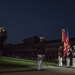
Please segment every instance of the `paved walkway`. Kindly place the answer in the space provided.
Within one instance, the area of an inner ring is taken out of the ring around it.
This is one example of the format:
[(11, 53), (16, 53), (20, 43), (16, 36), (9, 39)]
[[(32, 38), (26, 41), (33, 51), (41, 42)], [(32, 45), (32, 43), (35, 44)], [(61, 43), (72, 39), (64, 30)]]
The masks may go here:
[(75, 75), (75, 68), (68, 68), (64, 67), (50, 66), (43, 66), (42, 68), (44, 69), (41, 71), (37, 71), (37, 67), (32, 68), (20, 67), (4, 67), (0, 68), (0, 75), (35, 75), (33, 74), (38, 75), (51, 75), (49, 74), (54, 75), (59, 75), (57, 74), (61, 75), (59, 74), (64, 75)]
[(64, 66), (64, 67), (52, 66), (47, 67), (46, 65), (46, 69), (59, 72), (71, 73), (75, 73), (75, 68), (69, 67), (71, 68), (68, 68)]

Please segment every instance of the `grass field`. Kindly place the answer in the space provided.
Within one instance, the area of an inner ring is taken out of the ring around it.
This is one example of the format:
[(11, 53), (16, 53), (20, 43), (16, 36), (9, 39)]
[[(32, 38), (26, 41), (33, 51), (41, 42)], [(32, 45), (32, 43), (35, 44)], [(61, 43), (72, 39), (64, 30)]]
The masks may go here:
[[(37, 61), (33, 60), (23, 59), (17, 58), (5, 57), (0, 57), (0, 66), (23, 66), (28, 67), (37, 66)], [(47, 62), (43, 62), (43, 65), (56, 65), (57, 67), (58, 63), (48, 62)]]

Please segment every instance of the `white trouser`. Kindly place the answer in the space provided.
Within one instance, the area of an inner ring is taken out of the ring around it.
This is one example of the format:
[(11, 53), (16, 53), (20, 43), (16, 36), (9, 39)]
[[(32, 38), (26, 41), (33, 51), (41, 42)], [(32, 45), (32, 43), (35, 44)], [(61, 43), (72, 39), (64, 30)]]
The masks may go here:
[(38, 55), (38, 68), (36, 69), (41, 70), (42, 68), (42, 67), (43, 55)]
[(75, 58), (73, 58), (72, 61), (72, 67), (75, 68)]
[(66, 58), (67, 66), (68, 67), (70, 67), (70, 58)]
[(59, 56), (59, 58), (58, 56), (59, 66), (62, 66), (62, 57)]

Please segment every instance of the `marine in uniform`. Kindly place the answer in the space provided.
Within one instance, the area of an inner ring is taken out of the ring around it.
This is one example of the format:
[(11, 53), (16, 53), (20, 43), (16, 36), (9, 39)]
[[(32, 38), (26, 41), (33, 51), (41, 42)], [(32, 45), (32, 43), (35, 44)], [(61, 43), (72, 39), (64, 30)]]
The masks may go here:
[(66, 61), (67, 67), (70, 67), (70, 65), (71, 53), (70, 48), (69, 48), (66, 55)]
[(73, 54), (72, 65), (73, 68), (75, 68), (75, 47), (74, 45)]
[(58, 54), (58, 62), (60, 67), (62, 67), (62, 46), (60, 46)]
[(45, 54), (45, 46), (44, 37), (40, 37), (40, 41), (37, 45), (37, 49), (38, 61), (38, 65), (37, 70), (42, 70), (42, 62), (44, 58)]

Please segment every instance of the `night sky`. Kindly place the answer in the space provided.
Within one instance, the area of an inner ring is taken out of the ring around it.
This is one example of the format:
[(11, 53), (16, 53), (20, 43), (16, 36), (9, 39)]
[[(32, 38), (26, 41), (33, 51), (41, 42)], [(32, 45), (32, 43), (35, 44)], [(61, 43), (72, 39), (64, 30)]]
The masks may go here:
[(8, 38), (7, 41), (9, 43), (14, 43), (12, 44), (20, 43), (22, 40), (23, 39), (32, 37), (36, 35), (39, 37), (40, 36), (44, 36), (46, 40), (52, 40), (61, 39), (61, 31), (63, 28), (66, 29), (68, 28), (69, 29), (68, 33), (69, 31), (69, 36), (70, 38), (75, 37), (75, 0), (0, 0), (0, 27), (5, 27), (5, 28), (7, 31)]

